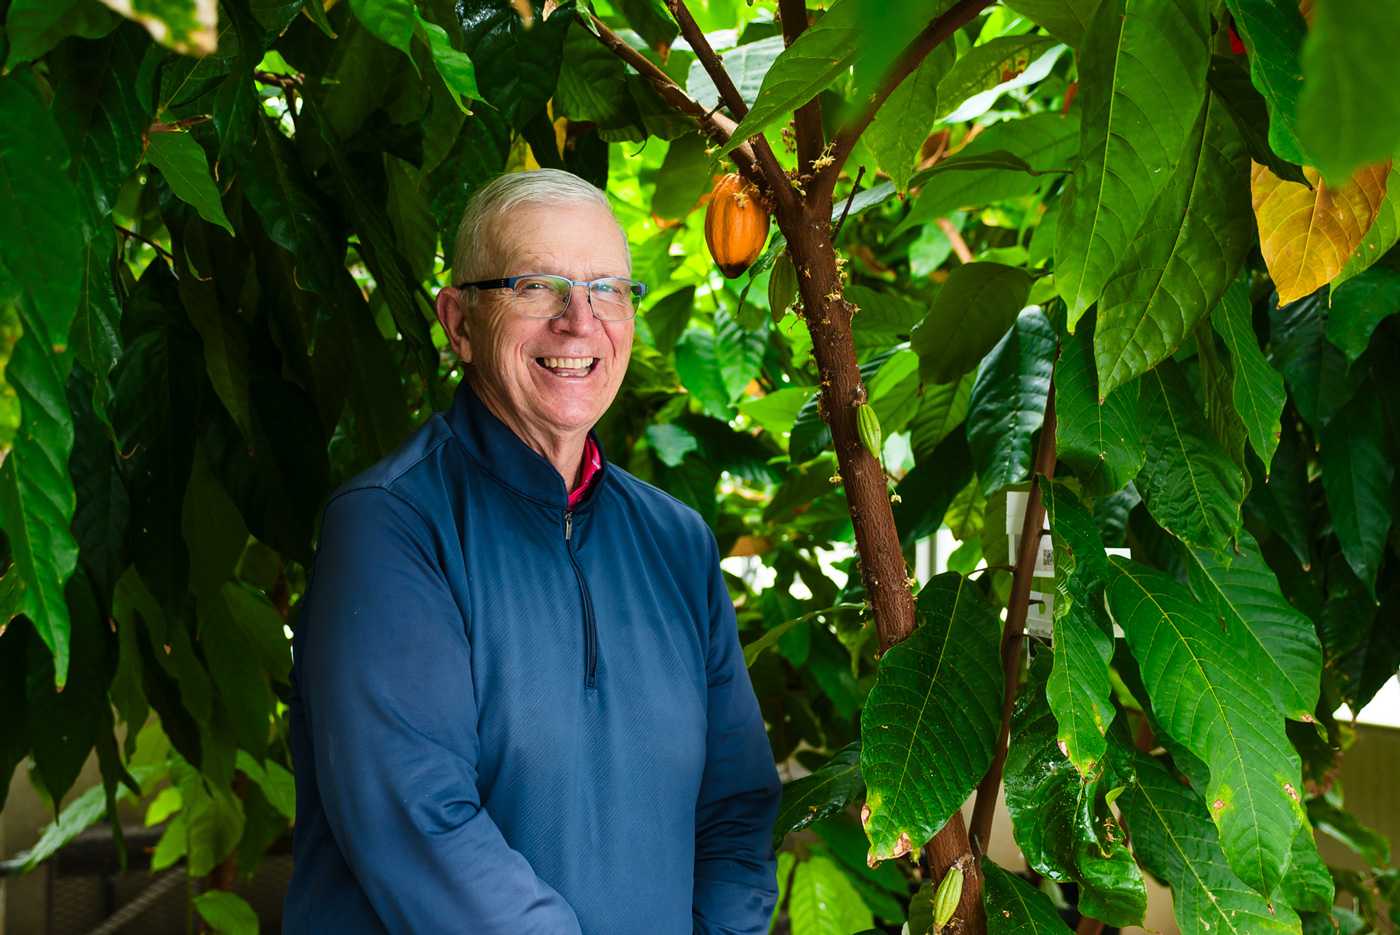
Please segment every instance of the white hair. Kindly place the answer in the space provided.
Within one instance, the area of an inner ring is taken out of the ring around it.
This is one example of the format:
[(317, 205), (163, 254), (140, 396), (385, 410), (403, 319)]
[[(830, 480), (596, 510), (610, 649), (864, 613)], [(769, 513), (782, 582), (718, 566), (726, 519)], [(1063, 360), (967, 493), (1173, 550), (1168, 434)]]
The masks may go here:
[[(630, 250), (625, 231), (613, 212), (606, 193), (576, 175), (559, 169), (542, 168), (503, 175), (484, 185), (471, 197), (455, 235), (452, 259), (452, 284), (478, 281), (500, 273), (488, 267), (499, 259), (496, 255), (496, 233), (491, 223), (512, 209), (525, 205), (590, 205), (600, 207), (612, 217), (622, 238), (630, 269)], [(476, 289), (466, 289), (464, 297), (469, 305), (475, 305)]]

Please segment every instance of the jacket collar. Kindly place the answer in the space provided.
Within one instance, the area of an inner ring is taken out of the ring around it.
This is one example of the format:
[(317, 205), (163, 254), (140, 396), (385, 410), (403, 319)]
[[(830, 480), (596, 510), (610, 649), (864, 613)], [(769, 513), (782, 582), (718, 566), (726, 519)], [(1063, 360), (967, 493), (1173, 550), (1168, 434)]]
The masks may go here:
[[(452, 407), (444, 414), (448, 424), (474, 462), (502, 485), (525, 497), (562, 511), (569, 509), (566, 483), (551, 462), (535, 451), (489, 410), (464, 378), (457, 388)], [(596, 433), (591, 430), (589, 435), (597, 446), (601, 465), (589, 493), (573, 511), (586, 511), (597, 498), (597, 489), (602, 487), (610, 473), (606, 455)]]

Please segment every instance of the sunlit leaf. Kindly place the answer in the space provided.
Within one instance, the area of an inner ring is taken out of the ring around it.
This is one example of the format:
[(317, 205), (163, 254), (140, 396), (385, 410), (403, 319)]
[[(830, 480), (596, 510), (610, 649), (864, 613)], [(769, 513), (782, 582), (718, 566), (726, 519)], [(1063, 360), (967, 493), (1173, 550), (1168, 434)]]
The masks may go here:
[(886, 173), (891, 176), (896, 192), (906, 192), (923, 144), (934, 122), (940, 98), (940, 82), (953, 64), (955, 53), (951, 45), (944, 43), (926, 57), (917, 70), (900, 84), (881, 107), (862, 138)]
[(1084, 495), (1090, 497), (1108, 496), (1121, 489), (1135, 477), (1145, 461), (1138, 403), (1139, 387), (1137, 382), (1117, 388), (1104, 397), (1101, 393), (1093, 358), (1094, 324), (1082, 324), (1077, 332), (1062, 339), (1060, 357), (1055, 371), (1057, 454), (1059, 459), (1072, 468), (1080, 479)]
[(1032, 33), (1016, 36), (1000, 36), (973, 48), (958, 58), (957, 62), (938, 86), (938, 118), (943, 119), (954, 111), (971, 96), (993, 88), (1021, 72), (1055, 44), (1053, 39)]
[(1251, 444), (1268, 472), (1280, 435), (1279, 419), (1285, 399), (1282, 377), (1267, 363), (1253, 328), (1247, 290), (1244, 282), (1236, 282), (1230, 286), (1212, 313), (1212, 326), (1224, 341), (1230, 353), (1233, 370), (1233, 406), (1244, 424)]
[(848, 935), (868, 929), (874, 921), (872, 915), (846, 873), (836, 861), (823, 855), (816, 855), (798, 864), (788, 889), (788, 914), (793, 935)]
[(218, 0), (147, 0), (141, 3), (133, 3), (128, 0), (100, 0), (107, 6), (143, 25), (156, 41), (183, 54), (208, 54), (216, 51), (217, 46)]
[(1308, 27), (1297, 5), (1277, 0), (1226, 0), (1239, 35), (1249, 52), (1250, 72), (1253, 83), (1263, 96), (1268, 108), (1269, 121), (1268, 142), (1277, 155), (1290, 163), (1303, 164), (1310, 162), (1297, 138), (1298, 100), (1304, 81), (1300, 53)]

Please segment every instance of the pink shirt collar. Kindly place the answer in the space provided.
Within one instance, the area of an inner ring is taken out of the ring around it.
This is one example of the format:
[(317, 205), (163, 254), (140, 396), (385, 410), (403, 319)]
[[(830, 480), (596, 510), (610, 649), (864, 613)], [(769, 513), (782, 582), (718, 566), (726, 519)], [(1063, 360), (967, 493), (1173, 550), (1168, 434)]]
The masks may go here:
[(568, 505), (571, 510), (579, 504), (587, 493), (596, 475), (601, 469), (601, 456), (598, 447), (591, 436), (586, 438), (581, 481), (579, 485), (568, 497)]

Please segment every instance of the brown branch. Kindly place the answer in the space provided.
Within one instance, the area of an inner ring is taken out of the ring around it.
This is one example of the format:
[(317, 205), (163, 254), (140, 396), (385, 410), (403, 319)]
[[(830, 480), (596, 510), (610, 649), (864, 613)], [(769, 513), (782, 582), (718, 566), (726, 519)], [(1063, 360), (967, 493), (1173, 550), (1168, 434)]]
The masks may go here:
[(973, 255), (960, 233), (948, 218), (940, 217), (935, 220), (936, 224), (949, 240), (953, 250), (961, 262), (965, 264), (972, 261)]
[(834, 245), (847, 217), (865, 170), (865, 166), (861, 165), (856, 178), (854, 181), (851, 193), (847, 200), (840, 217), (832, 234), (831, 240)]
[(1105, 927), (1105, 923), (1101, 920), (1095, 919), (1088, 916), (1082, 916), (1075, 930), (1075, 935), (1101, 935)]
[[(811, 100), (797, 108), (794, 114), (794, 124), (799, 170), (799, 176), (813, 173), (813, 164), (821, 155), (825, 142), (819, 98), (814, 96)], [(779, 0), (779, 9), (786, 49), (791, 46), (808, 26), (806, 0)], [(826, 196), (831, 196), (828, 189)]]
[(832, 163), (822, 169), (812, 184), (812, 190), (829, 193), (835, 186), (836, 177), (857, 141), (885, 101), (904, 79), (914, 72), (926, 56), (987, 7), (993, 4), (996, 0), (961, 0), (940, 16), (936, 18), (898, 56), (882, 78), (875, 94), (855, 116), (840, 127), (833, 138)]
[(169, 262), (174, 263), (174, 257), (171, 252), (155, 241), (120, 225), (114, 224), (116, 231), (129, 238), (135, 239), (152, 247), (155, 251)]
[(254, 71), (252, 76), (255, 81), (270, 86), (281, 88), (285, 90), (297, 87), (302, 83), (302, 75), (285, 75), (261, 71)]
[(989, 843), (995, 806), (1007, 755), (1011, 716), (1015, 701), (1021, 649), (1028, 610), (1030, 590), (1044, 521), (1044, 511), (1040, 487), (1041, 477), (1052, 477), (1056, 461), (1055, 435), (1056, 431), (1055, 388), (1052, 382), (1047, 398), (1030, 490), (1016, 556), (1016, 564), (1008, 606), (1008, 615), (1001, 642), (1001, 656), (1004, 678), (1004, 691), (1001, 729), (993, 762), (978, 786), (970, 828), (970, 836), (975, 848), (984, 852)]
[(187, 127), (212, 120), (211, 115), (196, 115), (181, 119), (172, 123), (153, 122), (147, 129), (147, 133), (174, 133), (181, 132)]
[(705, 35), (682, 0), (666, 0), (666, 5), (679, 25), (682, 36), (691, 47), (697, 58), (717, 88), (721, 99), (729, 109), (735, 120), (741, 121), (748, 115), (748, 107)]

